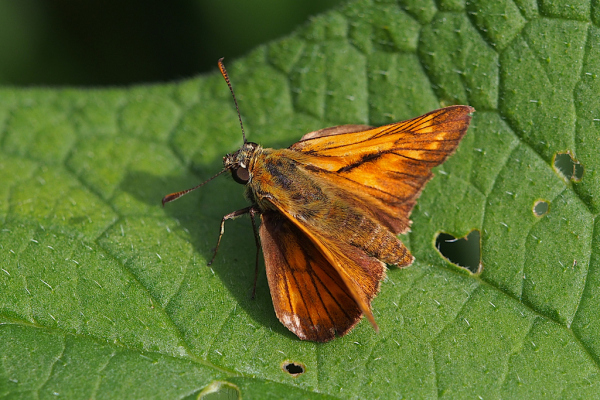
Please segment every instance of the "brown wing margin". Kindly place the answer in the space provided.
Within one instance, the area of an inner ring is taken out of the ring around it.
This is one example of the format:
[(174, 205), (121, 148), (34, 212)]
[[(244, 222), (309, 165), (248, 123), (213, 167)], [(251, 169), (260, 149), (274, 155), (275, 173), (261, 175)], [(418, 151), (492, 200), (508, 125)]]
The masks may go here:
[(358, 132), (317, 137), (296, 143), (289, 149), (298, 152), (298, 163), (336, 187), (346, 191), (367, 209), (381, 222), (397, 234), (408, 230), (410, 212), (425, 183), (432, 177), (431, 169), (445, 161), (448, 156), (453, 153), (467, 130), (474, 108), (467, 106), (452, 106), (437, 110), (410, 120)]
[(287, 218), (276, 212), (265, 212), (261, 216), (260, 236), (264, 255), (269, 286), (277, 317), (286, 327), (301, 339), (322, 342), (332, 340), (337, 335), (344, 335), (358, 323), (362, 312), (340, 275), (305, 234)]

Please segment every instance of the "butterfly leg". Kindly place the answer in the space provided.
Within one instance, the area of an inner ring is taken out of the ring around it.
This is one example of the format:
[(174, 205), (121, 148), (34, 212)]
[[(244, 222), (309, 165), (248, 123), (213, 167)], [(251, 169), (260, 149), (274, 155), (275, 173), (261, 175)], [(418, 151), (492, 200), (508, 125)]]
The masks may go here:
[(220, 245), (221, 239), (224, 233), (224, 225), (226, 220), (233, 219), (239, 216), (244, 214), (251, 213), (254, 206), (250, 206), (245, 208), (238, 210), (228, 214), (223, 217), (220, 226), (220, 231), (217, 243), (214, 249), (213, 256), (210, 261), (207, 265), (211, 265), (215, 259)]
[(251, 218), (252, 225), (257, 249), (256, 249), (255, 272), (253, 288), (252, 294), (251, 298), (254, 299), (256, 292), (257, 281), (259, 269), (258, 265), (259, 263), (260, 242), (255, 220), (255, 215), (261, 213), (255, 208), (251, 207), (249, 211)]

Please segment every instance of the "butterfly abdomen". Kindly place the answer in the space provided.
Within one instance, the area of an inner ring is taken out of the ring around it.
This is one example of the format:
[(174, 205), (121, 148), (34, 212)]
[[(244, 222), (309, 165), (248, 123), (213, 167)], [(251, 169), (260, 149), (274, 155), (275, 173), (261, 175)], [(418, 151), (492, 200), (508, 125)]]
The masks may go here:
[(347, 240), (351, 245), (364, 251), (367, 255), (375, 258), (387, 264), (396, 265), (400, 267), (410, 265), (413, 260), (412, 255), (395, 234), (379, 223), (371, 216), (343, 201), (335, 201), (330, 207), (328, 215), (323, 216), (332, 226), (336, 226), (335, 236), (347, 238)]

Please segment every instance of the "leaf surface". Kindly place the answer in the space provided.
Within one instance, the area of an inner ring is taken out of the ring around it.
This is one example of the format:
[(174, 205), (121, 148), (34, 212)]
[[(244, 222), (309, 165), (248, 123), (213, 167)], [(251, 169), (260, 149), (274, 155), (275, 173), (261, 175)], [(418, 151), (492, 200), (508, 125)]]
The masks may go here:
[[(338, 124), (381, 124), (407, 119), (445, 105), (468, 104), (476, 108), (471, 128), (454, 156), (436, 171), (414, 210), (412, 232), (402, 237), (417, 259), (413, 267), (390, 270), (372, 309), (381, 330), (377, 335), (364, 320), (352, 333), (324, 345), (300, 341), (276, 320), (263, 270), (259, 276), (256, 300), (251, 301), (255, 250), (250, 223), (243, 219), (227, 223), (221, 250), (212, 267), (207, 267), (222, 215), (245, 206), (241, 187), (229, 179), (220, 179), (162, 209), (162, 195), (193, 186), (221, 169), (221, 157), (242, 144), (237, 119), (228, 89), (218, 73), (171, 84), (117, 89), (0, 89), (0, 397), (48, 398), (190, 398), (216, 394), (266, 398), (392, 398), (457, 397), (508, 398), (597, 396), (600, 383), (600, 230), (597, 219), (600, 206), (600, 3), (584, 1), (401, 0), (397, 2), (359, 0), (317, 17), (294, 34), (256, 49), (245, 58), (227, 63), (249, 139), (269, 147), (289, 146), (305, 133)], [(434, 247), (436, 234), (443, 231), (460, 238), (474, 229), (481, 231), (482, 274), (472, 275), (446, 261)], [(584, 170), (581, 179), (564, 175), (554, 164), (557, 154), (567, 154)], [(548, 214), (536, 216), (533, 208), (540, 199), (550, 204)], [(304, 366), (304, 373), (294, 377), (284, 369), (289, 362)]]

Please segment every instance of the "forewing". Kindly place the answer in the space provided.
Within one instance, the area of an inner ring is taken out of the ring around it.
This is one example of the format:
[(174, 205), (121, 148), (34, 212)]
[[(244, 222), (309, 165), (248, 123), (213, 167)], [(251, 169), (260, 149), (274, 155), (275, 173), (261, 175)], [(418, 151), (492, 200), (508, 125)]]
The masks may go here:
[(269, 286), (276, 314), (281, 322), (301, 339), (322, 342), (330, 341), (336, 335), (343, 336), (360, 320), (361, 310), (341, 276), (307, 236), (287, 218), (277, 212), (269, 211), (262, 214), (261, 219), (260, 236), (264, 255)]
[(437, 110), (413, 119), (363, 131), (319, 136), (298, 142), (289, 148), (302, 154), (297, 159), (306, 169), (347, 192), (365, 209), (396, 233), (401, 233), (407, 230), (410, 224), (409, 215), (424, 185), (432, 176), (431, 169), (440, 164), (454, 151), (467, 130), (474, 109), (468, 106), (452, 106)]

